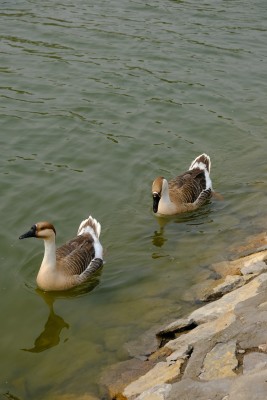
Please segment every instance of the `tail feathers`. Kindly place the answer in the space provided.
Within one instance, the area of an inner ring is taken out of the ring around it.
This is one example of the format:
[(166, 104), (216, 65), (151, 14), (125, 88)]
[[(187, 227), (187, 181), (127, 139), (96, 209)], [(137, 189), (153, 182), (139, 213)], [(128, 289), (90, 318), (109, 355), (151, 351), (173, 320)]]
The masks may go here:
[(199, 155), (191, 164), (189, 168), (189, 170), (191, 170), (195, 168), (199, 168), (205, 170), (205, 169), (210, 173), (211, 166), (211, 162), (210, 158), (207, 154), (203, 153), (204, 154)]
[(92, 234), (92, 229), (93, 231), (93, 232), (96, 236), (99, 239), (101, 231), (101, 226), (99, 222), (91, 216), (88, 217), (88, 218), (82, 221), (79, 227), (78, 232), (77, 234), (80, 235), (84, 233), (88, 233)]

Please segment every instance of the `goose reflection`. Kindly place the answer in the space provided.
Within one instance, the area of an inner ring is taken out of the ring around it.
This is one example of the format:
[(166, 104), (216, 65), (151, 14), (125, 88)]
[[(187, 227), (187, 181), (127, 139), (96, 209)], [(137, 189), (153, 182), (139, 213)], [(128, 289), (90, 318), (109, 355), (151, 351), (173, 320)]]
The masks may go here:
[(161, 248), (165, 243), (168, 239), (166, 238), (164, 234), (164, 230), (165, 226), (169, 223), (170, 217), (161, 217), (159, 216), (156, 218), (159, 226), (159, 229), (154, 231), (154, 233), (152, 236), (152, 244), (156, 247), (157, 247)]
[[(156, 217), (160, 229), (154, 231), (154, 233), (151, 237), (153, 246), (160, 248), (168, 241), (165, 234), (165, 228), (169, 223), (176, 224), (184, 224), (188, 227), (193, 226), (191, 227), (203, 225), (214, 221), (210, 217), (211, 210), (207, 204), (206, 208), (205, 206), (201, 209), (195, 212), (192, 212), (179, 215), (171, 216), (163, 216), (165, 217), (158, 216)], [(152, 258), (166, 257), (166, 255), (161, 255), (157, 253), (153, 253)]]
[[(167, 223), (167, 219), (165, 218), (156, 217), (159, 224), (159, 229), (154, 231), (154, 233), (151, 237), (153, 246), (159, 248), (163, 247), (167, 239), (164, 234), (164, 228)], [(158, 251), (152, 252), (151, 257), (154, 259), (165, 257), (167, 255), (163, 254), (159, 249)]]
[(60, 334), (64, 328), (69, 329), (70, 325), (59, 315), (56, 314), (54, 310), (54, 304), (57, 298), (65, 298), (76, 297), (83, 294), (87, 293), (95, 288), (99, 283), (99, 277), (95, 277), (90, 284), (90, 285), (78, 290), (76, 289), (66, 292), (44, 292), (38, 288), (35, 290), (38, 295), (43, 298), (44, 302), (47, 304), (49, 310), (49, 314), (43, 330), (35, 340), (32, 348), (27, 349), (25, 348), (21, 350), (33, 353), (39, 353), (47, 350), (58, 345), (60, 342)]
[(164, 229), (162, 226), (159, 231), (155, 231), (152, 237), (152, 244), (157, 247), (162, 247), (167, 240), (164, 236)]
[(65, 328), (69, 329), (69, 323), (65, 322), (63, 318), (54, 312), (54, 305), (55, 297), (48, 293), (41, 292), (39, 289), (36, 289), (36, 292), (43, 298), (49, 309), (49, 314), (43, 330), (39, 336), (35, 339), (34, 346), (28, 349), (22, 349), (22, 350), (34, 353), (39, 353), (43, 351), (47, 350), (59, 344), (60, 340), (60, 335), (61, 331)]

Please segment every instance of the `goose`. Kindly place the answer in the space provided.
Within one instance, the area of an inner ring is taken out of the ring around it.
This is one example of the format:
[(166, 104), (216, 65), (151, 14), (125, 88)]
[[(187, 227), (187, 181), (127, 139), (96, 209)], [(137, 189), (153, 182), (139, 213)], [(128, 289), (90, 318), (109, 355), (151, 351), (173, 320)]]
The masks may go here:
[(207, 154), (203, 153), (194, 159), (191, 164), (188, 171), (172, 179), (168, 182), (164, 177), (158, 177), (154, 180), (152, 185), (153, 207), (154, 213), (158, 215), (172, 215), (195, 210), (204, 204), (211, 197), (213, 192), (210, 174), (211, 163), (210, 158)]
[(31, 229), (18, 238), (21, 239), (32, 237), (43, 239), (45, 248), (44, 255), (36, 280), (38, 287), (45, 291), (56, 291), (67, 290), (84, 283), (98, 270), (103, 266), (103, 250), (99, 238), (101, 230), (101, 226), (99, 222), (91, 216), (90, 216), (81, 222), (76, 237), (67, 242), (60, 247), (56, 249), (56, 231), (53, 225), (48, 222), (39, 222), (32, 226)]

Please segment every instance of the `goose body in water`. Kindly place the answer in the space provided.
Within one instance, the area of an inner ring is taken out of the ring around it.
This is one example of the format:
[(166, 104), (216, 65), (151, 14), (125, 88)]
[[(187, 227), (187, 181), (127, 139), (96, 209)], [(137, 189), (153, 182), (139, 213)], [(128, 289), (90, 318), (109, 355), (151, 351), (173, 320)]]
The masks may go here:
[(99, 238), (101, 230), (101, 225), (94, 218), (90, 217), (81, 222), (78, 231), (77, 236), (58, 248), (55, 247), (56, 231), (53, 225), (48, 222), (40, 222), (32, 226), (31, 230), (20, 236), (20, 239), (32, 237), (43, 239), (45, 248), (43, 260), (36, 279), (38, 287), (46, 291), (56, 291), (67, 290), (86, 282), (94, 273), (102, 267), (103, 263), (103, 250)]
[(191, 164), (188, 171), (176, 177), (168, 182), (164, 177), (157, 177), (152, 184), (153, 208), (154, 213), (164, 215), (172, 215), (195, 210), (204, 204), (212, 195), (212, 184), (210, 176), (211, 161), (209, 156), (205, 153), (198, 156)]

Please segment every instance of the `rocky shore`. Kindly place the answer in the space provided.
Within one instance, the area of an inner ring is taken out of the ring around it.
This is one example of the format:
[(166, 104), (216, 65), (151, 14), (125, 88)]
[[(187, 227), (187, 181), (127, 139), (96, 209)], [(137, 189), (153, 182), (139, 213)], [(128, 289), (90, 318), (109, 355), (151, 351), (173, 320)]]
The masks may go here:
[(103, 374), (102, 385), (105, 392), (104, 398), (116, 400), (267, 400), (267, 235), (264, 233), (250, 240), (248, 244), (239, 249), (239, 254), (236, 259), (215, 264), (209, 268), (215, 278), (206, 280), (206, 287), (196, 290), (197, 298), (206, 304), (187, 315), (148, 335), (150, 345), (135, 358), (115, 365)]

